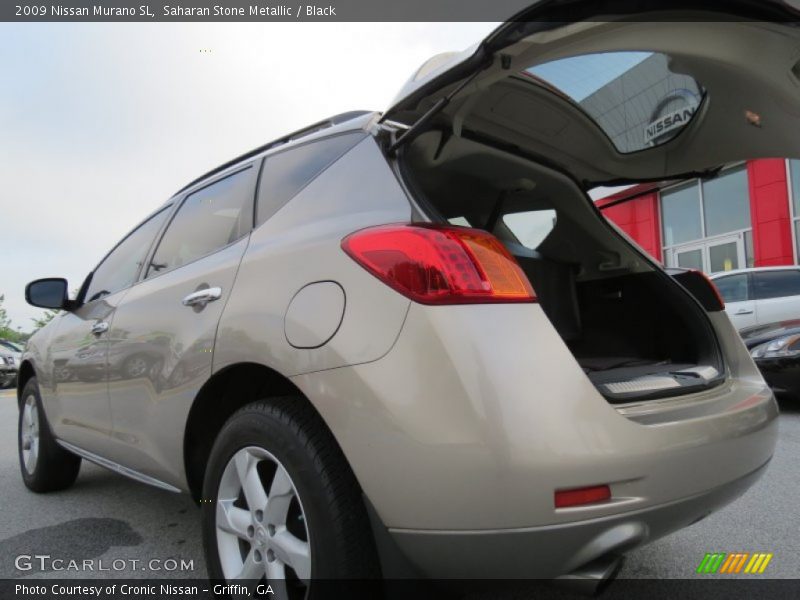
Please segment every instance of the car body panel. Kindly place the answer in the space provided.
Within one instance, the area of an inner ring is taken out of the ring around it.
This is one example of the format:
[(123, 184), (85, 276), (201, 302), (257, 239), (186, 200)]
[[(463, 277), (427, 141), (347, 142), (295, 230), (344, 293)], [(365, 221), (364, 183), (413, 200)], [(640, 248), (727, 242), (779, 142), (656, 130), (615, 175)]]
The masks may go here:
[[(183, 437), (174, 433), (183, 430), (193, 401), (211, 375), (214, 344), (218, 322), (232, 290), (238, 267), (248, 242), (246, 237), (214, 253), (178, 268), (142, 281), (132, 287), (119, 307), (108, 335), (119, 365), (109, 376), (108, 387), (113, 424), (110, 443), (103, 453), (105, 457), (144, 474), (177, 486), (184, 486), (182, 455)], [(220, 287), (222, 297), (199, 309), (182, 305), (182, 298), (195, 291), (206, 287)]]
[[(401, 329), (410, 301), (382, 284), (347, 257), (340, 247), (341, 238), (355, 230), (387, 222), (407, 222), (411, 216), (410, 204), (371, 137), (361, 142), (330, 167), (252, 234), (248, 251), (243, 259), (232, 295), (221, 321), (214, 356), (214, 372), (236, 363), (253, 362), (264, 365), (286, 376), (372, 361), (388, 352)], [(324, 345), (313, 348), (296, 348), (286, 340), (284, 318), (294, 295), (311, 282), (333, 280), (341, 286), (347, 299), (343, 318), (335, 334)]]
[(556, 578), (598, 560), (621, 555), (640, 545), (651, 542), (669, 533), (698, 521), (740, 496), (760, 478), (766, 469), (762, 467), (756, 471), (736, 480), (703, 493), (639, 510), (551, 526), (498, 530), (444, 531), (418, 530), (391, 530), (390, 534), (399, 549), (423, 574), (443, 579), (476, 579), (488, 572), (495, 578), (529, 580), (534, 564), (537, 578)]
[[(651, 415), (647, 426), (619, 412), (636, 406), (613, 407), (589, 381), (538, 305), (491, 305), (427, 307), (413, 303), (396, 344), (386, 357), (372, 363), (298, 376), (291, 379), (311, 399), (338, 440), (368, 498), (387, 527), (401, 529), (472, 530), (542, 526), (621, 513), (701, 493), (758, 469), (771, 458), (777, 433), (775, 401), (724, 313), (712, 315), (728, 365), (736, 379), (700, 394), (641, 404)], [(610, 483), (614, 501), (570, 510), (553, 509), (554, 490)], [(707, 415), (681, 415), (674, 411), (687, 403), (714, 405)]]
[(746, 300), (748, 301), (728, 302), (725, 303), (725, 310), (734, 325), (737, 329), (741, 329), (753, 326), (758, 324), (759, 320), (757, 313), (758, 308), (755, 300)]
[(757, 314), (757, 318), (754, 325), (759, 325), (800, 318), (800, 295), (777, 298), (760, 299), (755, 301), (755, 309)]
[[(108, 342), (107, 338), (92, 333), (92, 327), (99, 323), (113, 324), (114, 313), (127, 292), (127, 288), (59, 315), (45, 328), (54, 330), (49, 344), (45, 362), (36, 364), (40, 388), (50, 424), (56, 436), (89, 451), (102, 453), (106, 448), (111, 430), (112, 422), (106, 377)], [(29, 344), (29, 349), (38, 342), (37, 335)]]

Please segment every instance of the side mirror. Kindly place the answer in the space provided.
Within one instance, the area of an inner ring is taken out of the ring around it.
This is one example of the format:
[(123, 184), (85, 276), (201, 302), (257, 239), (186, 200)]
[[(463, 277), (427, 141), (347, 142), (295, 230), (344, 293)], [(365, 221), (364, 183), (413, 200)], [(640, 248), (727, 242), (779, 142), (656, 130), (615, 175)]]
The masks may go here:
[(26, 286), (25, 291), (25, 298), (28, 303), (37, 307), (49, 309), (71, 309), (71, 303), (68, 297), (68, 283), (66, 279), (60, 278), (46, 278), (33, 281)]

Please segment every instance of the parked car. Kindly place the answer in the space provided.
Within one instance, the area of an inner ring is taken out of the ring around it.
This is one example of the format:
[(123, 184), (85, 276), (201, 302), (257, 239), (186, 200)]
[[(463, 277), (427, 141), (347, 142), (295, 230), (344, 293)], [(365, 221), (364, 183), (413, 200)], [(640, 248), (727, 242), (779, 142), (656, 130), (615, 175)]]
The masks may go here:
[(18, 369), (18, 363), (13, 354), (0, 351), (0, 389), (14, 385), (17, 379)]
[[(398, 576), (606, 579), (625, 551), (698, 521), (743, 493), (763, 473), (776, 444), (778, 406), (708, 280), (697, 273), (680, 284), (606, 222), (586, 193), (599, 184), (705, 173), (753, 155), (799, 156), (797, 70), (800, 30), (788, 24), (789, 6), (778, 2), (739, 2), (715, 23), (719, 4), (701, 3), (705, 13), (677, 9), (670, 19), (595, 14), (599, 3), (573, 2), (566, 18), (555, 3), (539, 3), (465, 53), (435, 58), (418, 70), (386, 112), (341, 114), (238, 157), (185, 186), (116, 245), (87, 277), (74, 301), (63, 278), (36, 280), (25, 289), (30, 304), (64, 311), (31, 338), (20, 371), (20, 467), (26, 486), (43, 493), (72, 485), (83, 457), (165, 490), (188, 492), (200, 503), (208, 574), (218, 579), (268, 580), (278, 594), (306, 592), (310, 579)], [(674, 103), (640, 106), (656, 93), (620, 100), (632, 120), (604, 118), (608, 110), (554, 88), (539, 63), (586, 60), (579, 72), (608, 73), (631, 48), (653, 50), (654, 80), (697, 92), (679, 120), (659, 115)], [(58, 376), (83, 351), (119, 353), (156, 337), (163, 340), (158, 365), (87, 382)], [(188, 363), (182, 383), (159, 385)], [(760, 129), (742, 109), (764, 110)], [(642, 128), (609, 130), (622, 122)]]
[(800, 399), (800, 319), (786, 321), (742, 329), (740, 334), (765, 379), (775, 392), (795, 400)]
[(2, 388), (15, 385), (17, 378), (18, 369), (21, 361), (22, 353), (22, 347), (8, 340), (0, 339), (0, 388)]
[(800, 319), (800, 266), (779, 266), (742, 269), (714, 274), (711, 278), (725, 301), (726, 311), (734, 325), (738, 329), (770, 324), (786, 320)]

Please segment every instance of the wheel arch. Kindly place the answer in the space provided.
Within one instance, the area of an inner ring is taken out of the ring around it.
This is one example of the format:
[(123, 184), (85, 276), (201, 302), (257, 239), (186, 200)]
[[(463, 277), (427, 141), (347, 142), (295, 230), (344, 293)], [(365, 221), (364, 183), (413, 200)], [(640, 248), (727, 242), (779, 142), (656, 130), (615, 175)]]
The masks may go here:
[(214, 374), (203, 386), (196, 396), (188, 415), (184, 433), (183, 450), (185, 475), (189, 491), (193, 499), (198, 502), (202, 494), (203, 478), (210, 453), (217, 435), (230, 416), (240, 408), (254, 401), (287, 396), (295, 396), (319, 414), (311, 402), (287, 377), (273, 369), (261, 364), (247, 362), (227, 366)]
[(36, 376), (36, 372), (31, 360), (27, 359), (21, 363), (18, 371), (17, 382), (17, 387), (16, 391), (18, 402), (22, 402), (22, 393), (28, 381), (32, 378)]

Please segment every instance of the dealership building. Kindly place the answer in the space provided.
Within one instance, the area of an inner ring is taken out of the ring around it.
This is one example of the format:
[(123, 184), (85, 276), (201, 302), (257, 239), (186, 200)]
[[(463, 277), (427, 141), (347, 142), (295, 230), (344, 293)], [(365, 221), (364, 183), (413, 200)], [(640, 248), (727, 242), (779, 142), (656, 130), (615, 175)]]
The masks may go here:
[(645, 250), (664, 265), (698, 269), (711, 273), (740, 268), (797, 264), (800, 235), (800, 160), (759, 159), (726, 168), (717, 178), (705, 180), (696, 179), (660, 184), (641, 184), (601, 199), (597, 203), (604, 215), (619, 226)]
[[(715, 177), (640, 184), (596, 200), (603, 214), (621, 228), (646, 251), (664, 265), (699, 269), (711, 273), (740, 268), (794, 264), (798, 263), (800, 235), (800, 161), (772, 158), (754, 160), (728, 166)], [(670, 72), (663, 55), (653, 54), (606, 83), (578, 102), (592, 115), (600, 115), (598, 121), (617, 147), (634, 149), (656, 145), (678, 134), (702, 102), (703, 92), (691, 77)]]

